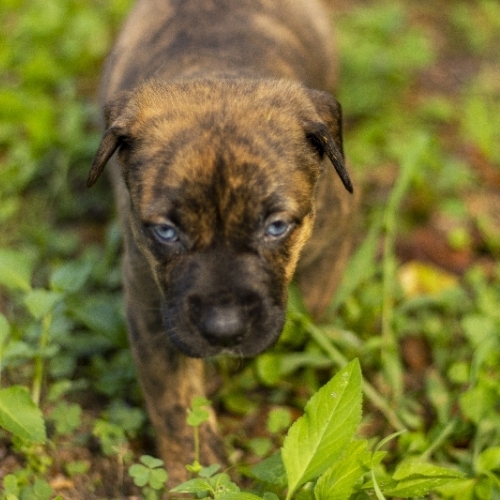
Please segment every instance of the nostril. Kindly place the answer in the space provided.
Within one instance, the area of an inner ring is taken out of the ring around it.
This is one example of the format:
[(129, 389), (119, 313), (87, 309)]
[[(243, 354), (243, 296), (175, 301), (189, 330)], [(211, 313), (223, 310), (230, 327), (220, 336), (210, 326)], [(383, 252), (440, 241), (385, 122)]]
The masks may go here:
[(198, 296), (190, 296), (187, 301), (187, 313), (191, 322), (197, 324), (199, 321), (202, 314), (203, 306), (201, 298)]

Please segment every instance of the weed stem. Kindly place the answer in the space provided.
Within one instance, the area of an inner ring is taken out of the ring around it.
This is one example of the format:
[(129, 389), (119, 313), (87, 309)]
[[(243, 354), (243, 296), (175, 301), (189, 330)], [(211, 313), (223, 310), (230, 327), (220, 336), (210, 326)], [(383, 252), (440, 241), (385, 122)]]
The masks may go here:
[[(362, 386), (364, 394), (377, 409), (383, 414), (394, 429), (399, 431), (405, 429), (405, 426), (396, 414), (385, 400), (377, 391), (374, 387), (363, 379)], [(343, 367), (348, 364), (348, 360), (343, 354), (338, 351), (331, 341), (322, 330), (310, 322), (307, 327), (307, 329), (310, 334), (317, 343), (326, 353), (334, 363), (340, 367)]]
[(386, 206), (383, 225), (384, 235), (383, 260), (383, 280), (381, 354), (381, 364), (386, 380), (392, 388), (392, 401), (400, 401), (403, 393), (403, 372), (401, 358), (399, 354), (398, 343), (393, 327), (395, 295), (394, 289), (397, 263), (395, 253), (395, 246), (397, 223), (401, 204), (410, 186), (411, 181), (421, 161), (422, 156), (428, 146), (429, 138), (425, 133), (414, 138), (411, 145), (398, 152), (398, 156), (402, 155), (400, 172)]
[(446, 439), (454, 430), (457, 422), (455, 418), (449, 422), (437, 437), (430, 445), (419, 457), (423, 460), (428, 460), (434, 452), (435, 450), (439, 448)]
[(32, 399), (38, 407), (40, 401), (40, 397), (43, 378), (44, 364), (44, 351), (48, 342), (49, 330), (52, 320), (52, 314), (48, 313), (42, 319), (42, 330), (39, 345), (39, 351), (34, 360), (35, 365), (34, 372), (34, 376), (32, 392)]

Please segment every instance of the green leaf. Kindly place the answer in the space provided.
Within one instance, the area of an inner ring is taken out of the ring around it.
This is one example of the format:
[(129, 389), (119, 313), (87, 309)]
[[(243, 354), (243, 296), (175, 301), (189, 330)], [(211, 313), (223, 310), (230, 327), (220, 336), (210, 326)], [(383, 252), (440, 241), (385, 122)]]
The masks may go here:
[(265, 437), (257, 437), (249, 440), (247, 444), (250, 449), (252, 453), (260, 457), (264, 457), (266, 455), (271, 451), (272, 447), (272, 443), (270, 439)]
[(462, 394), (459, 398), (460, 407), (463, 414), (475, 423), (478, 424), (488, 416), (494, 413), (498, 402), (498, 396), (496, 388), (493, 390), (485, 384), (480, 381), (478, 385), (469, 389)]
[(129, 475), (133, 478), (135, 486), (142, 487), (148, 484), (149, 479), (150, 469), (140, 464), (133, 464), (129, 469)]
[(442, 477), (463, 478), (464, 474), (456, 470), (438, 466), (417, 460), (409, 460), (399, 465), (393, 475), (393, 479), (398, 480), (406, 479), (416, 475), (420, 475), (428, 477)]
[(166, 471), (162, 468), (156, 468), (151, 470), (150, 471), (149, 482), (149, 486), (155, 490), (159, 490), (165, 487), (165, 484), (168, 478)]
[(71, 390), (73, 383), (71, 380), (66, 379), (62, 379), (52, 383), (49, 389), (49, 392), (47, 397), (48, 401), (53, 403), (55, 402)]
[(215, 498), (217, 499), (225, 497), (225, 495), (236, 493), (240, 493), (239, 487), (233, 482), (231, 480), (230, 476), (226, 473), (220, 473), (212, 477), (210, 480), (209, 480), (215, 493)]
[(106, 421), (102, 419), (95, 419), (93, 430), (92, 432), (100, 441), (102, 449), (105, 455), (114, 455), (127, 441), (125, 433), (122, 427)]
[(398, 467), (393, 475), (394, 480), (398, 481), (397, 485), (384, 489), (384, 494), (390, 496), (394, 496), (406, 498), (413, 497), (421, 497), (426, 495), (434, 489), (445, 485), (455, 480), (464, 478), (464, 474), (458, 471), (415, 460), (410, 460), (403, 463)]
[(276, 434), (286, 429), (290, 426), (291, 420), (291, 415), (290, 411), (286, 408), (275, 408), (270, 411), (268, 417), (266, 426), (269, 432)]
[(140, 461), (147, 467), (151, 469), (162, 467), (164, 463), (162, 460), (148, 455), (143, 455), (140, 457)]
[(33, 486), (33, 491), (34, 497), (38, 500), (49, 500), (53, 496), (54, 492), (52, 488), (48, 482), (44, 479), (37, 479)]
[(284, 442), (282, 450), (282, 456), (288, 479), (288, 492), (287, 499), (291, 498), (298, 487), (320, 475), (337, 460), (351, 440), (361, 419), (362, 379), (358, 359), (352, 361), (338, 373), (310, 399), (305, 408), (305, 414), (292, 425)]
[(320, 477), (314, 490), (316, 500), (347, 500), (353, 492), (355, 484), (371, 469), (380, 463), (386, 452), (378, 452), (372, 453), (367, 450), (367, 440), (355, 440), (349, 444), (342, 458), (338, 461)]
[(0, 314), (0, 348), (6, 342), (11, 330), (10, 325), (6, 317), (1, 313)]
[(203, 407), (208, 406), (212, 403), (211, 402), (210, 400), (204, 397), (200, 396), (197, 396), (193, 398), (192, 403), (192, 409), (198, 409)]
[(284, 488), (287, 483), (286, 473), (281, 454), (281, 450), (280, 450), (268, 458), (257, 464), (251, 468), (251, 474), (257, 479), (263, 482), (279, 486)]
[(19, 494), (19, 490), (18, 481), (17, 477), (13, 474), (6, 474), (3, 480), (4, 492), (7, 495), (12, 495), (12, 496), (17, 498)]
[(51, 413), (49, 418), (54, 422), (57, 435), (70, 435), (81, 425), (81, 419), (82, 409), (79, 405), (74, 403), (70, 404), (65, 401), (60, 401)]
[(262, 498), (253, 494), (244, 492), (225, 492), (219, 495), (216, 494), (215, 498), (218, 500), (262, 500)]
[(485, 449), (479, 456), (477, 462), (477, 466), (478, 472), (497, 470), (500, 470), (500, 446), (496, 446)]
[(65, 264), (54, 271), (51, 277), (50, 283), (53, 290), (62, 292), (73, 293), (79, 291), (83, 286), (88, 278), (92, 269), (92, 266), (90, 262), (80, 262), (76, 261)]
[(45, 425), (41, 410), (36, 406), (28, 392), (24, 387), (16, 386), (12, 386), (8, 388), (0, 390), (0, 426), (16, 436), (29, 441), (44, 443), (46, 439)]
[(26, 296), (24, 302), (29, 311), (34, 318), (38, 320), (50, 313), (55, 306), (63, 297), (61, 293), (49, 291), (42, 289), (36, 289), (29, 292)]
[(209, 419), (210, 415), (209, 411), (205, 407), (210, 405), (211, 403), (209, 400), (203, 397), (195, 397), (192, 403), (192, 407), (189, 411), (186, 421), (188, 425), (196, 427), (207, 421)]
[(270, 492), (266, 492), (265, 494), (264, 492), (263, 499), (266, 500), (279, 500), (279, 497), (274, 493)]
[(119, 306), (114, 296), (107, 294), (94, 294), (84, 301), (70, 307), (73, 316), (91, 330), (99, 334), (104, 336), (115, 345), (124, 348), (127, 344), (123, 319), (120, 313)]
[(282, 356), (278, 354), (272, 353), (264, 353), (256, 359), (256, 369), (260, 380), (265, 384), (269, 386), (273, 386), (280, 380), (281, 376), (281, 362)]
[(212, 464), (212, 465), (202, 468), (199, 473), (199, 476), (203, 478), (209, 478), (212, 476), (221, 469), (221, 468), (220, 464)]
[(83, 460), (73, 460), (63, 465), (66, 472), (70, 477), (87, 474), (90, 469), (90, 462)]
[(0, 249), (0, 284), (12, 290), (20, 290), (26, 292), (31, 289), (31, 278), (33, 267), (33, 259), (26, 255), (14, 250), (6, 249)]
[(205, 479), (195, 478), (182, 483), (169, 491), (174, 493), (197, 494), (202, 494), (213, 490), (210, 482)]

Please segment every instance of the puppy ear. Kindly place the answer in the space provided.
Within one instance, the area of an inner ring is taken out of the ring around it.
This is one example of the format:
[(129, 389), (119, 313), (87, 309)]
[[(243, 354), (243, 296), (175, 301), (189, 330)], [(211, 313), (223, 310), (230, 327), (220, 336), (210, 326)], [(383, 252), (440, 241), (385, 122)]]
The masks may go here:
[(126, 106), (130, 96), (130, 92), (121, 92), (111, 101), (105, 105), (104, 110), (105, 123), (106, 129), (101, 140), (98, 150), (92, 163), (86, 183), (87, 187), (93, 186), (103, 171), (108, 161), (119, 147), (125, 135), (124, 124), (120, 123), (120, 116)]
[(353, 192), (353, 186), (345, 165), (343, 149), (342, 130), (342, 117), (340, 104), (328, 93), (315, 90), (308, 90), (309, 96), (316, 109), (322, 121), (321, 122), (311, 121), (306, 122), (304, 127), (307, 139), (311, 145), (317, 152), (321, 158), (326, 154), (334, 167), (342, 182), (345, 188), (351, 193)]

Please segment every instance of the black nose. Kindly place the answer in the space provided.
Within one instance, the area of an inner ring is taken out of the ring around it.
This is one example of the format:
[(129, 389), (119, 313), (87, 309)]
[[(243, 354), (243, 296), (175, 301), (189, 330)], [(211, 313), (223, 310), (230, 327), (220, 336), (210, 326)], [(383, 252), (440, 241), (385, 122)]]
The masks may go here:
[(200, 319), (199, 328), (202, 334), (211, 344), (225, 346), (229, 347), (233, 346), (242, 340), (245, 330), (245, 323), (243, 319), (243, 313), (240, 307), (236, 306), (210, 306), (205, 312)]
[(216, 299), (204, 297), (205, 296), (194, 295), (189, 298), (188, 303), (190, 321), (197, 328), (200, 333), (210, 344), (215, 346), (230, 347), (234, 346), (241, 342), (250, 328), (250, 320), (249, 316), (254, 309), (253, 305), (256, 299), (253, 296), (251, 302), (245, 297), (241, 300), (237, 300), (234, 296), (224, 298), (220, 296)]

